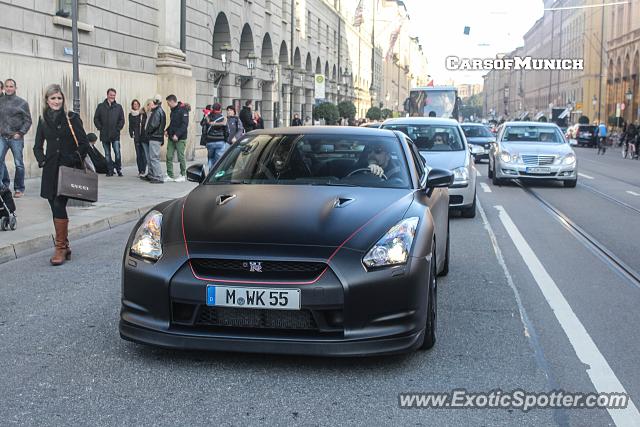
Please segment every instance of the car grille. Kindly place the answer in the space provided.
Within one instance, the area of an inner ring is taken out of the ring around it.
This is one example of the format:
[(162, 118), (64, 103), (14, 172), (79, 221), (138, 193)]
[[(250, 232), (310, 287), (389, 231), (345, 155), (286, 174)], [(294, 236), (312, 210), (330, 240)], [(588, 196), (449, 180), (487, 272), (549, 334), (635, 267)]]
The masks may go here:
[(245, 328), (274, 329), (297, 330), (318, 330), (318, 327), (310, 311), (306, 310), (272, 310), (217, 307), (202, 306), (198, 315), (196, 322), (196, 326), (211, 326)]
[(280, 261), (263, 261), (255, 265), (256, 261), (248, 260), (226, 259), (194, 259), (190, 262), (198, 275), (217, 278), (227, 278), (251, 280), (261, 279), (262, 280), (311, 280), (317, 278), (327, 267), (326, 263), (318, 262)]
[(452, 205), (457, 205), (462, 203), (463, 201), (463, 196), (459, 195), (450, 195), (449, 198), (449, 204)]
[(529, 155), (523, 154), (521, 156), (524, 164), (528, 166), (537, 166), (550, 165), (554, 163), (556, 156), (554, 155)]

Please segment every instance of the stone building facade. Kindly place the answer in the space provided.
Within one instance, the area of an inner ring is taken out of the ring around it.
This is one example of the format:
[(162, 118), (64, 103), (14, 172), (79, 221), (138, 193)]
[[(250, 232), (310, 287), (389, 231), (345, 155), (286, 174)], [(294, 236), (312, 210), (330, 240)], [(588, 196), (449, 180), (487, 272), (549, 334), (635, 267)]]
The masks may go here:
[[(132, 99), (143, 101), (158, 94), (164, 98), (171, 92), (192, 106), (189, 151), (192, 155), (197, 146), (202, 107), (215, 101), (240, 106), (248, 99), (254, 100), (254, 109), (261, 111), (266, 127), (287, 126), (293, 113), (311, 117), (316, 100), (314, 76), (321, 73), (326, 79), (325, 100), (335, 103), (345, 100), (354, 101), (359, 118), (374, 104), (396, 109), (393, 99), (403, 101), (413, 78), (425, 74), (426, 58), (415, 56), (422, 51), (404, 30), (391, 47), (388, 23), (378, 21), (401, 10), (406, 14), (403, 3), (395, 0), (363, 0), (361, 25), (353, 26), (360, 0), (78, 0), (81, 115), (87, 131), (93, 131), (93, 114), (97, 105), (104, 100), (108, 87), (117, 88), (119, 101), (128, 113)], [(13, 78), (18, 82), (18, 94), (29, 101), (35, 123), (43, 105), (42, 92), (49, 83), (62, 83), (71, 105), (71, 22), (69, 18), (70, 0), (0, 0), (0, 79)], [(25, 157), (28, 177), (40, 174), (31, 152), (35, 128), (26, 136)], [(122, 133), (123, 161), (134, 162), (135, 151), (126, 129)], [(389, 94), (395, 84), (398, 93)], [(7, 164), (12, 167), (9, 154)]]

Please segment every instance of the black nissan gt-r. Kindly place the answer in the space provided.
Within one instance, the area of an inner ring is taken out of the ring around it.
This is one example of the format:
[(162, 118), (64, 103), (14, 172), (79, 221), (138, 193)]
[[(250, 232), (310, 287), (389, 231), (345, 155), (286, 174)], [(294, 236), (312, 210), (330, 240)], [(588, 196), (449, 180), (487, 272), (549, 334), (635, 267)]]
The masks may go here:
[(362, 128), (330, 127), (296, 127), (252, 132), (230, 148), (206, 176), (201, 165), (189, 167), (188, 178), (201, 184), (185, 197), (157, 205), (137, 223), (127, 243), (122, 265), (122, 304), (119, 330), (123, 339), (167, 348), (347, 356), (397, 353), (434, 346), (436, 336), (437, 274), (447, 274), (449, 261), (448, 188), (454, 178), (449, 171), (428, 168), (412, 142), (400, 132)]

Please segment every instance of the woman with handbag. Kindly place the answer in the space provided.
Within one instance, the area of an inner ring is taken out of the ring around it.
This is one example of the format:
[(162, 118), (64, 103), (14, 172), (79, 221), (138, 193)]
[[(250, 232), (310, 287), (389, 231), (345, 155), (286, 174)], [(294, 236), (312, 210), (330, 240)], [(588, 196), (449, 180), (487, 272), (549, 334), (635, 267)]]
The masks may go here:
[(60, 166), (65, 166), (79, 169), (83, 167), (83, 160), (88, 148), (88, 140), (79, 115), (75, 113), (66, 111), (65, 97), (59, 84), (52, 84), (46, 88), (44, 96), (45, 106), (38, 122), (33, 151), (39, 166), (43, 169), (41, 184), (41, 197), (47, 199), (51, 208), (55, 230), (55, 252), (50, 261), (52, 265), (62, 265), (66, 260), (70, 260), (71, 252), (68, 239), (68, 217), (66, 209), (68, 197), (58, 195), (58, 179)]
[(131, 111), (129, 114), (129, 132), (130, 136), (133, 140), (136, 154), (136, 161), (139, 173), (139, 177), (145, 176), (147, 167), (147, 158), (143, 144), (145, 143), (144, 138), (144, 131), (146, 123), (146, 114), (140, 103), (136, 98), (131, 103)]

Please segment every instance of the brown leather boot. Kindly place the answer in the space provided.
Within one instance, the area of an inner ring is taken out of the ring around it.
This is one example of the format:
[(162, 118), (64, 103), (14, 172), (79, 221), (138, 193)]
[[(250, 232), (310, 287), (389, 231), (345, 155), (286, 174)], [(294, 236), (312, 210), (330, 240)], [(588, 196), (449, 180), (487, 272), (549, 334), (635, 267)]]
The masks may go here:
[(50, 259), (50, 263), (55, 266), (63, 264), (67, 255), (67, 246), (66, 242), (68, 233), (68, 219), (54, 219), (55, 234), (55, 249), (53, 257)]

